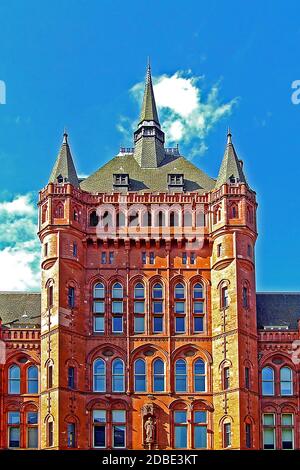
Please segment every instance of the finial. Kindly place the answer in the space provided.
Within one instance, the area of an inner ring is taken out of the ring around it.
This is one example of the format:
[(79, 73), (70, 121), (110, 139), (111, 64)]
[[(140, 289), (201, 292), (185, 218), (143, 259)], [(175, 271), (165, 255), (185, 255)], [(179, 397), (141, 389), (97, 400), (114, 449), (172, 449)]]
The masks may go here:
[(68, 134), (66, 130), (66, 128), (64, 128), (63, 139), (63, 144), (67, 144), (68, 142)]
[(232, 144), (232, 136), (231, 132), (230, 127), (228, 127), (227, 134), (227, 144)]

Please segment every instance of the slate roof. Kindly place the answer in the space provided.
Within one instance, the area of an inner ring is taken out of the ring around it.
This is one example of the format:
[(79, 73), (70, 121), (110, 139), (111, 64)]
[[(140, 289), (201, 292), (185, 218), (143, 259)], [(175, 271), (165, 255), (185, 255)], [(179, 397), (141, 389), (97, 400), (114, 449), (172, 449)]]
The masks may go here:
[(28, 326), (40, 325), (41, 305), (41, 294), (38, 292), (0, 292), (0, 316), (2, 319), (2, 325), (8, 327), (21, 327), (27, 325)]
[(63, 138), (63, 142), (52, 171), (48, 182), (56, 183), (58, 182), (57, 177), (63, 177), (63, 182), (67, 182), (71, 183), (74, 187), (79, 187), (79, 183), (77, 175), (70, 148), (68, 142), (68, 136), (65, 131)]
[(155, 101), (152, 82), (150, 64), (148, 64), (147, 71), (146, 79), (145, 88), (142, 107), (140, 118), (140, 122), (145, 121), (155, 121), (159, 125), (159, 120)]
[(256, 297), (257, 307), (257, 324), (259, 329), (263, 329), (264, 327), (281, 326), (286, 326), (290, 329), (298, 330), (298, 325), (297, 323), (300, 318), (300, 292), (294, 293), (276, 293), (267, 292), (263, 293), (257, 293)]
[(129, 174), (130, 182), (130, 191), (157, 192), (164, 192), (168, 191), (167, 176), (170, 173), (180, 173), (184, 174), (185, 191), (196, 191), (200, 193), (206, 192), (212, 190), (215, 185), (215, 180), (207, 175), (183, 156), (166, 156), (158, 168), (141, 168), (132, 154), (120, 154), (111, 160), (93, 174), (80, 183), (80, 188), (91, 193), (102, 192), (112, 192), (113, 178), (113, 173), (122, 173)]
[(229, 182), (231, 178), (235, 178), (236, 182), (246, 183), (246, 179), (243, 171), (241, 162), (239, 160), (232, 142), (232, 138), (230, 131), (228, 131), (227, 138), (227, 143), (225, 151), (219, 173), (216, 184), (216, 188), (218, 188), (224, 184)]

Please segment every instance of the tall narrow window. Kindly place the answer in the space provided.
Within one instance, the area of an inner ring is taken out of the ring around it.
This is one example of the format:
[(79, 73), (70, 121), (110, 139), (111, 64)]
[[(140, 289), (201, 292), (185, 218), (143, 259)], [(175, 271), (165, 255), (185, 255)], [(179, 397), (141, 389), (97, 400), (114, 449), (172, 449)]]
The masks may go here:
[(67, 442), (68, 448), (75, 448), (75, 423), (68, 423), (67, 426)]
[(142, 252), (141, 257), (142, 255), (142, 264), (146, 264), (147, 262), (147, 257), (146, 252)]
[(153, 364), (153, 391), (156, 392), (163, 392), (165, 389), (165, 371), (164, 362), (160, 359), (156, 359)]
[(282, 367), (280, 370), (280, 394), (283, 396), (288, 396), (293, 395), (293, 389), (292, 370), (288, 367)]
[(102, 283), (98, 283), (94, 285), (93, 294), (93, 302), (94, 324), (94, 332), (99, 333), (104, 333), (105, 331), (105, 291), (104, 284)]
[(78, 252), (77, 247), (77, 243), (75, 242), (73, 242), (73, 253), (72, 251), (73, 257), (77, 257)]
[(134, 288), (134, 332), (137, 333), (144, 333), (145, 331), (145, 288), (143, 283), (137, 283)]
[(149, 255), (149, 264), (153, 264), (151, 265), (155, 264), (155, 257), (154, 252), (150, 252)]
[(50, 389), (53, 387), (53, 365), (51, 364), (49, 364), (47, 368), (47, 388)]
[(69, 367), (68, 368), (68, 388), (73, 389), (75, 389), (75, 368), (71, 366)]
[(38, 413), (35, 411), (29, 411), (31, 412), (27, 412), (26, 416), (27, 436), (27, 448), (31, 448), (34, 449), (38, 448)]
[(250, 423), (246, 423), (245, 428), (246, 444), (246, 448), (251, 448), (252, 446), (252, 427)]
[(113, 410), (112, 413), (112, 444), (113, 448), (125, 448), (126, 446), (126, 411), (124, 410)]
[(204, 331), (204, 291), (203, 287), (201, 283), (198, 283), (194, 285), (193, 290), (193, 300), (192, 298), (193, 306), (193, 327), (194, 333), (200, 333)]
[(221, 243), (217, 245), (217, 257), (220, 257), (222, 253), (222, 245)]
[(228, 367), (224, 367), (223, 370), (223, 386), (224, 390), (226, 390), (230, 388), (230, 368)]
[(105, 448), (106, 446), (106, 410), (94, 410), (93, 413), (93, 447), (96, 448)]
[(20, 394), (20, 369), (17, 365), (12, 365), (8, 370), (8, 393), (11, 394)]
[(47, 289), (47, 300), (48, 308), (52, 308), (53, 306), (53, 285), (49, 285)]
[(194, 444), (194, 448), (197, 449), (203, 449), (207, 448), (207, 412), (205, 411), (194, 411), (193, 414), (193, 426)]
[(223, 431), (224, 437), (223, 435), (224, 444), (224, 448), (227, 448), (231, 446), (231, 423), (224, 423), (223, 427)]
[(37, 394), (38, 392), (38, 368), (35, 366), (30, 366), (27, 370), (27, 393), (30, 394)]
[(106, 366), (104, 360), (100, 358), (99, 358), (95, 360), (93, 368), (93, 391), (98, 392), (105, 392), (106, 390)]
[(227, 286), (223, 286), (221, 290), (221, 307), (224, 309), (228, 307), (229, 305), (228, 287)]
[(120, 359), (115, 359), (112, 364), (112, 391), (115, 392), (124, 392), (125, 390), (125, 383), (124, 366), (124, 362)]
[(274, 370), (270, 367), (264, 367), (262, 370), (262, 395), (266, 396), (270, 395), (270, 396), (274, 395)]
[(180, 359), (176, 361), (175, 366), (175, 391), (178, 392), (186, 392), (187, 390), (187, 368), (186, 361), (182, 359)]
[(118, 282), (113, 285), (112, 292), (112, 332), (115, 333), (122, 333), (123, 331), (123, 286)]
[(248, 294), (248, 290), (247, 286), (244, 286), (242, 291), (243, 301), (243, 306), (244, 308), (248, 308), (249, 306), (249, 301), (248, 297), (250, 296)]
[(107, 262), (107, 254), (104, 250), (104, 252), (101, 252), (101, 264), (106, 264)]
[(176, 410), (174, 413), (174, 448), (177, 449), (186, 449), (187, 447), (187, 433), (188, 429), (187, 416), (187, 411), (183, 410)]
[(8, 414), (8, 437), (9, 443), (8, 441), (9, 448), (19, 448), (20, 446), (20, 412), (18, 411), (9, 411)]
[(182, 264), (185, 265), (187, 264), (187, 254), (188, 253), (184, 252), (182, 254)]
[(263, 415), (263, 448), (266, 450), (274, 450), (275, 448), (275, 415), (272, 413), (268, 413)]
[(74, 308), (75, 306), (75, 288), (73, 287), (69, 287), (68, 290), (68, 307), (70, 308)]
[(186, 309), (185, 292), (185, 288), (183, 284), (182, 283), (178, 283), (175, 287), (174, 294), (174, 298), (175, 306), (174, 304), (175, 312), (175, 333), (184, 333), (186, 330)]
[(190, 255), (190, 264), (193, 265), (196, 263), (196, 256), (194, 252), (191, 252)]
[(250, 388), (250, 371), (249, 367), (245, 367), (245, 388), (249, 390)]
[(109, 264), (113, 264), (114, 262), (114, 252), (109, 252)]
[(194, 364), (194, 392), (205, 392), (206, 390), (206, 369), (204, 361), (202, 359), (198, 359)]
[(289, 413), (283, 413), (281, 416), (281, 431), (282, 449), (286, 450), (290, 450), (294, 448), (294, 423), (293, 414)]
[(153, 324), (153, 333), (162, 333), (163, 331), (163, 317), (164, 313), (163, 302), (163, 288), (161, 284), (160, 283), (156, 283), (153, 287), (152, 292), (152, 302)]
[(146, 392), (146, 365), (144, 360), (142, 359), (137, 359), (134, 364), (134, 390), (137, 392)]
[(48, 446), (51, 447), (53, 446), (54, 442), (54, 425), (53, 421), (49, 421), (51, 422), (48, 422)]

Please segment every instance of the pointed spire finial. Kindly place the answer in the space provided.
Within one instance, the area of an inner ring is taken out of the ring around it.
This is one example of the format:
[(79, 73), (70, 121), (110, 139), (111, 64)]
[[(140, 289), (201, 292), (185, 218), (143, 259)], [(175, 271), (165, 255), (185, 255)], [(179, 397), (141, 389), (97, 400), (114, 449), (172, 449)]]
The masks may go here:
[(228, 127), (227, 134), (227, 144), (232, 144), (232, 136), (231, 132), (230, 127)]
[(67, 144), (68, 142), (68, 134), (66, 128), (64, 128), (63, 139), (63, 144)]

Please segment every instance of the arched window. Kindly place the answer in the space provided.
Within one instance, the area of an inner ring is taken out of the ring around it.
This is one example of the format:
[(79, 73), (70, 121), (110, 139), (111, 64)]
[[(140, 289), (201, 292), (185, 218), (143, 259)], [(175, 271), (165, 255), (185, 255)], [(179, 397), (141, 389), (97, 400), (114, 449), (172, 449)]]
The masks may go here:
[(126, 220), (124, 212), (121, 211), (116, 214), (116, 226), (120, 229), (124, 229), (126, 226)]
[(115, 359), (112, 364), (112, 391), (115, 392), (124, 392), (125, 390), (125, 383), (124, 366), (124, 362), (120, 359)]
[(249, 290), (247, 285), (245, 285), (243, 286), (242, 295), (243, 307), (246, 308), (250, 307), (249, 306)]
[(106, 390), (106, 366), (104, 360), (100, 358), (99, 358), (94, 361), (93, 370), (93, 391), (98, 392), (105, 392)]
[(38, 393), (38, 369), (35, 365), (31, 366), (27, 369), (27, 393), (31, 394), (35, 394)]
[(228, 308), (229, 304), (229, 298), (228, 287), (227, 285), (223, 285), (221, 288), (221, 308), (226, 309), (224, 308)]
[(20, 394), (20, 369), (17, 365), (13, 365), (9, 368), (8, 373), (8, 393), (11, 394)]
[(143, 283), (139, 282), (134, 286), (134, 332), (137, 333), (144, 333), (145, 331), (145, 288)]
[(134, 364), (134, 390), (137, 392), (146, 392), (146, 365), (144, 360), (142, 359), (137, 359)]
[(238, 207), (237, 204), (233, 204), (231, 207), (231, 213), (230, 211), (231, 218), (233, 218), (234, 219), (239, 217), (238, 211)]
[(99, 222), (99, 218), (96, 211), (95, 210), (91, 212), (89, 218), (89, 225), (93, 227), (96, 227), (97, 226)]
[(163, 211), (159, 211), (157, 214), (156, 221), (156, 226), (159, 227), (164, 227), (165, 225), (165, 213)]
[(99, 333), (105, 333), (105, 288), (103, 283), (99, 282), (94, 285), (93, 292), (93, 303), (94, 325), (94, 332)]
[(175, 391), (178, 392), (186, 392), (187, 390), (187, 368), (186, 361), (182, 359), (180, 359), (176, 361), (175, 366)]
[(153, 391), (156, 392), (163, 392), (165, 389), (165, 371), (164, 362), (160, 359), (156, 359), (153, 364)]
[(194, 392), (205, 392), (206, 390), (206, 369), (205, 362), (201, 359), (199, 359), (195, 361), (194, 366)]
[(175, 303), (174, 307), (175, 311), (175, 333), (184, 333), (186, 330), (186, 308), (185, 303), (186, 305), (185, 296), (185, 288), (183, 283), (179, 283), (175, 285), (174, 295), (174, 299)]
[(123, 297), (123, 287), (121, 283), (117, 282), (112, 286), (112, 332), (115, 333), (123, 333)]
[(262, 369), (262, 395), (274, 395), (274, 371), (271, 367), (267, 366)]
[(293, 395), (293, 377), (292, 370), (288, 367), (285, 366), (280, 369), (280, 394), (283, 396), (288, 396)]
[(170, 214), (170, 227), (178, 227), (179, 225), (179, 213), (178, 209), (174, 211), (171, 211)]
[(161, 283), (155, 283), (152, 289), (152, 308), (153, 322), (152, 326), (153, 330), (153, 333), (162, 333), (164, 329), (164, 325), (163, 318), (164, 312), (163, 291), (163, 287)]
[(204, 331), (204, 292), (203, 285), (200, 283), (196, 283), (193, 287), (193, 294), (192, 299), (193, 305), (192, 309), (193, 315), (193, 332), (195, 333), (199, 333)]

